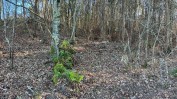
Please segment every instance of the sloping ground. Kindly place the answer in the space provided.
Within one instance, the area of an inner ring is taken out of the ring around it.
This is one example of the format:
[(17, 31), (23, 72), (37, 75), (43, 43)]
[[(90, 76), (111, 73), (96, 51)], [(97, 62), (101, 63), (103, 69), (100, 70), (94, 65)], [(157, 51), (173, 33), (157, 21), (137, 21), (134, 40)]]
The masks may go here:
[[(95, 81), (91, 88), (81, 97), (84, 98), (89, 98), (87, 97), (98, 99), (120, 99), (124, 98), (139, 99), (158, 99), (165, 98), (176, 99), (177, 97), (177, 81), (176, 83), (177, 78), (169, 78), (169, 80), (167, 84), (166, 85), (162, 85), (160, 81), (159, 71), (156, 67), (153, 73), (150, 67), (146, 69), (141, 68), (137, 69), (132, 69), (131, 71), (130, 67), (124, 66), (120, 61), (121, 56), (121, 52), (119, 52), (119, 48), (118, 44), (114, 43), (105, 43), (101, 44), (89, 46), (89, 51), (88, 51), (84, 53), (81, 53), (77, 56), (80, 56), (80, 60), (79, 69), (81, 66), (85, 70), (90, 72), (94, 74), (93, 78), (94, 78)], [(171, 65), (176, 66), (175, 62)], [(87, 61), (84, 60), (89, 60)]]
[[(2, 55), (0, 63), (0, 99), (30, 99), (31, 97), (34, 99), (67, 99), (71, 98), (76, 99), (177, 99), (177, 79), (170, 76), (167, 84), (162, 85), (160, 80), (159, 71), (157, 67), (153, 72), (150, 66), (146, 69), (140, 68), (136, 69), (132, 69), (120, 62), (122, 54), (120, 51), (120, 46), (116, 43), (104, 42), (100, 43), (99, 42), (95, 43), (91, 43), (80, 45), (86, 49), (80, 51), (75, 54), (75, 61), (76, 61), (74, 69), (76, 70), (85, 76), (81, 84), (72, 84), (64, 79), (59, 79), (59, 84), (55, 85), (51, 82), (52, 74), (52, 63), (49, 62), (50, 58), (49, 57), (48, 51), (50, 48), (49, 46), (37, 47), (28, 50), (27, 49), (21, 49), (15, 52), (14, 65), (14, 70), (9, 70), (10, 63), (6, 52), (2, 52)], [(173, 68), (177, 65), (177, 61), (173, 61), (169, 67)]]

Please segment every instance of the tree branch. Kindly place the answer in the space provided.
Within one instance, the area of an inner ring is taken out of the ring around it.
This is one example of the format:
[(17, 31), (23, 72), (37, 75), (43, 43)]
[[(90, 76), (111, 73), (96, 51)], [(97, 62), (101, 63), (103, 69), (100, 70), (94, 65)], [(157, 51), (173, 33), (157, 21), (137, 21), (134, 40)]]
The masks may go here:
[(39, 15), (33, 11), (26, 7), (25, 6), (16, 4), (8, 0), (4, 0), (16, 6), (18, 6), (26, 9), (31, 12), (31, 13), (44, 20), (44, 18), (43, 18)]

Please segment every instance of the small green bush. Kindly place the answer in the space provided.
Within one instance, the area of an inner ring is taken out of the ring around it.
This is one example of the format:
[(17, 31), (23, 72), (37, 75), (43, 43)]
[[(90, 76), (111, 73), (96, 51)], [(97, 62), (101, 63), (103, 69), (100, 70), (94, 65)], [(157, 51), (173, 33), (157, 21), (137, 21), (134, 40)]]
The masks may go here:
[(71, 69), (73, 65), (73, 62), (72, 57), (73, 57), (71, 53), (67, 51), (63, 50), (61, 50), (59, 54), (59, 63), (64, 64), (64, 65), (67, 69)]
[(66, 77), (67, 77), (69, 81), (74, 82), (75, 82), (79, 83), (83, 80), (84, 76), (79, 74), (79, 73), (72, 71), (71, 72), (70, 70), (66, 72)]
[(54, 67), (54, 73), (60, 72), (61, 73), (62, 73), (66, 72), (66, 68), (62, 65), (64, 64), (61, 64), (57, 63)]
[(66, 77), (70, 82), (74, 82), (79, 83), (83, 80), (84, 76), (72, 70), (73, 64), (73, 55), (75, 52), (72, 48), (69, 42), (70, 41), (65, 40), (60, 44), (62, 45), (58, 48), (60, 49), (59, 56), (56, 55), (55, 52), (54, 48), (52, 46), (51, 49), (50, 53), (52, 57), (52, 60), (54, 64), (53, 72), (54, 74), (52, 78), (53, 83), (56, 84), (57, 84), (59, 78), (64, 77)]
[(68, 40), (63, 40), (63, 41), (60, 46), (60, 48), (61, 48), (66, 50), (71, 48), (71, 46)]

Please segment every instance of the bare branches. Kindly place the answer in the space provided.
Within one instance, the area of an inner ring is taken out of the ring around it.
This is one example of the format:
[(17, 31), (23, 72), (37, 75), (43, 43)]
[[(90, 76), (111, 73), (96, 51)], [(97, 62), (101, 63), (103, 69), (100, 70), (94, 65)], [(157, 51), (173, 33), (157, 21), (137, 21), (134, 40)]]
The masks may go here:
[(4, 0), (16, 6), (21, 7), (26, 9), (38, 17), (44, 20), (44, 18), (43, 18), (38, 14), (26, 7), (25, 6), (16, 4), (9, 0)]

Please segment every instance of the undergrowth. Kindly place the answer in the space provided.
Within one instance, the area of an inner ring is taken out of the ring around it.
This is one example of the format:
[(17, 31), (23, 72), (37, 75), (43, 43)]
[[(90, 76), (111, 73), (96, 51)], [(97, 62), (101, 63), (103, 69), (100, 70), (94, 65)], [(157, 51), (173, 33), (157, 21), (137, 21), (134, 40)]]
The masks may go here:
[(51, 53), (50, 51), (52, 58), (52, 60), (54, 64), (53, 71), (53, 75), (52, 80), (54, 84), (57, 84), (58, 83), (58, 79), (61, 78), (65, 78), (69, 80), (70, 82), (74, 82), (79, 83), (82, 81), (84, 76), (79, 74), (79, 73), (73, 70), (72, 71), (73, 63), (73, 55), (75, 52), (71, 46), (69, 42), (70, 41), (64, 40), (63, 41), (60, 46), (59, 49), (60, 49), (59, 54), (59, 56), (58, 56), (54, 53), (54, 49), (55, 48), (51, 47)]
[(171, 75), (175, 77), (177, 77), (177, 68), (175, 68), (175, 69), (171, 71)]

